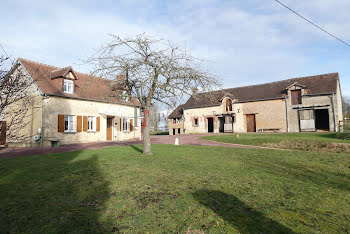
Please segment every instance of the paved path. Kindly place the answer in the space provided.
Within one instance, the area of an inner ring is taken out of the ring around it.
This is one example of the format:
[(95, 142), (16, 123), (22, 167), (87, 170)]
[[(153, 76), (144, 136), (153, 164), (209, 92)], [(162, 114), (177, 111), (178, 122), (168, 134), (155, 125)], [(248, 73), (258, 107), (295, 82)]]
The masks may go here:
[[(57, 147), (51, 148), (50, 147), (44, 148), (33, 147), (17, 148), (7, 148), (0, 150), (0, 158), (8, 158), (12, 157), (25, 156), (54, 153), (75, 151), (82, 150), (95, 149), (112, 146), (122, 146), (138, 144), (142, 144), (142, 142), (136, 139), (121, 142), (117, 141), (103, 142), (86, 143), (65, 145)], [(203, 136), (214, 135), (212, 134), (195, 134), (191, 135), (183, 135), (171, 136), (165, 135), (155, 136), (151, 136), (151, 144), (174, 144), (176, 137), (179, 138), (179, 143), (185, 145), (191, 145), (214, 146), (220, 146), (236, 148), (265, 148), (263, 147), (242, 145), (238, 145), (202, 140), (201, 137)]]

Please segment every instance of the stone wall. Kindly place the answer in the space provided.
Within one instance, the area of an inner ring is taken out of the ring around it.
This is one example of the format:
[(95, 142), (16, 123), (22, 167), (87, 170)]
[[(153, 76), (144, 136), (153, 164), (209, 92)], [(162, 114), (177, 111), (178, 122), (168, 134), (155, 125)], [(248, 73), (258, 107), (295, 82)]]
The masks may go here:
[(169, 125), (168, 124), (169, 128), (169, 135), (174, 135), (173, 133), (173, 129), (175, 129), (175, 135), (179, 135), (178, 130), (179, 128), (180, 130), (180, 134), (184, 134), (184, 130), (183, 125), (184, 127), (183, 119), (181, 118), (179, 123), (173, 123), (173, 119), (168, 119), (169, 123), (168, 121)]
[[(111, 104), (93, 101), (89, 101), (57, 97), (50, 97), (45, 100), (44, 113), (44, 133), (45, 145), (50, 145), (50, 139), (57, 139), (60, 144), (68, 144), (84, 142), (106, 141), (107, 116), (114, 116), (112, 128), (113, 129), (112, 140), (120, 141), (140, 137), (141, 125), (140, 119), (136, 119), (135, 116), (140, 116), (140, 109), (136, 107), (116, 104)], [(70, 115), (91, 116), (100, 117), (100, 131), (90, 132), (84, 132), (64, 133), (58, 132), (58, 115)], [(121, 132), (120, 127), (121, 121), (119, 116), (132, 117), (134, 125), (133, 127), (133, 131), (129, 132)]]
[(237, 116), (241, 115), (241, 118), (238, 119), (237, 124), (239, 127), (240, 132), (247, 132), (246, 120), (245, 118), (247, 114), (255, 114), (256, 124), (256, 130), (258, 131), (272, 129), (278, 130), (281, 132), (286, 132), (286, 116), (285, 99), (279, 99), (277, 100), (271, 100), (251, 102), (243, 103), (242, 106), (243, 111), (236, 113), (236, 117)]

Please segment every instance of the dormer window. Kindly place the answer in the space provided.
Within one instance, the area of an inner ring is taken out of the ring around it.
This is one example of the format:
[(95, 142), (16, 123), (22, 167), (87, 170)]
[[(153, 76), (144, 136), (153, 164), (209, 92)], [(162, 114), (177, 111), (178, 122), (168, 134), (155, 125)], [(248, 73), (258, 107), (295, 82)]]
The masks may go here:
[(291, 90), (291, 101), (292, 105), (295, 105), (302, 104), (301, 91), (301, 89), (296, 89), (298, 90)]
[(123, 91), (122, 94), (122, 98), (124, 102), (128, 102), (129, 100), (127, 91)]
[(229, 98), (227, 98), (226, 101), (225, 110), (228, 111), (232, 111), (232, 100)]
[(63, 91), (66, 93), (68, 93), (72, 94), (74, 91), (74, 84), (72, 80), (70, 80), (64, 79)]

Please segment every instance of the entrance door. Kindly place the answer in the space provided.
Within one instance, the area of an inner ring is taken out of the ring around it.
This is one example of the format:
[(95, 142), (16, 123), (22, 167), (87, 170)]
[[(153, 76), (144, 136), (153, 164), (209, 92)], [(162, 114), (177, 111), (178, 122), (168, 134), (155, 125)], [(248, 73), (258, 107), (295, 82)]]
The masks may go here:
[(224, 130), (224, 117), (220, 117), (218, 118), (219, 120), (219, 132), (222, 132), (223, 134)]
[(256, 125), (255, 114), (248, 114), (250, 115), (246, 115), (247, 128), (247, 132), (256, 132)]
[(107, 137), (106, 136), (107, 140), (112, 140), (112, 126), (113, 118), (107, 117), (107, 129), (106, 131)]
[(207, 118), (208, 122), (208, 132), (210, 133), (214, 132), (214, 125), (213, 118)]
[(329, 118), (329, 114), (328, 109), (316, 109), (315, 112), (315, 126), (316, 130), (320, 130), (329, 131), (330, 129)]

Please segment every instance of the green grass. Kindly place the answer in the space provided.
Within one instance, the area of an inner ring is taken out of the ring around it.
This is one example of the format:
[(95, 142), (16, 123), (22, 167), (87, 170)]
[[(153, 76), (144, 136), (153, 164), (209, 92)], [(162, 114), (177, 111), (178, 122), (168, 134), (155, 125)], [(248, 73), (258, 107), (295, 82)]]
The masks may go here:
[(151, 132), (150, 135), (169, 135), (169, 132), (167, 131), (160, 131), (156, 132)]
[(291, 149), (309, 151), (319, 151), (342, 152), (350, 152), (350, 140), (346, 139), (337, 139), (337, 133), (282, 133), (280, 134), (239, 134), (239, 137), (235, 134), (208, 136), (203, 137), (203, 139), (210, 140), (227, 143), (247, 145), (265, 146), (269, 147)]
[(13, 232), (23, 232), (32, 233), (73, 232), (77, 233), (122, 232), (139, 233), (143, 232), (158, 233), (196, 231), (234, 233), (281, 232), (285, 233), (300, 232), (342, 233), (350, 231), (350, 158), (347, 154), (299, 152), (272, 150), (240, 149), (220, 147), (153, 145), (153, 156), (144, 156), (140, 153), (141, 146), (114, 147), (85, 151), (7, 159), (0, 159), (0, 228), (2, 233)]

